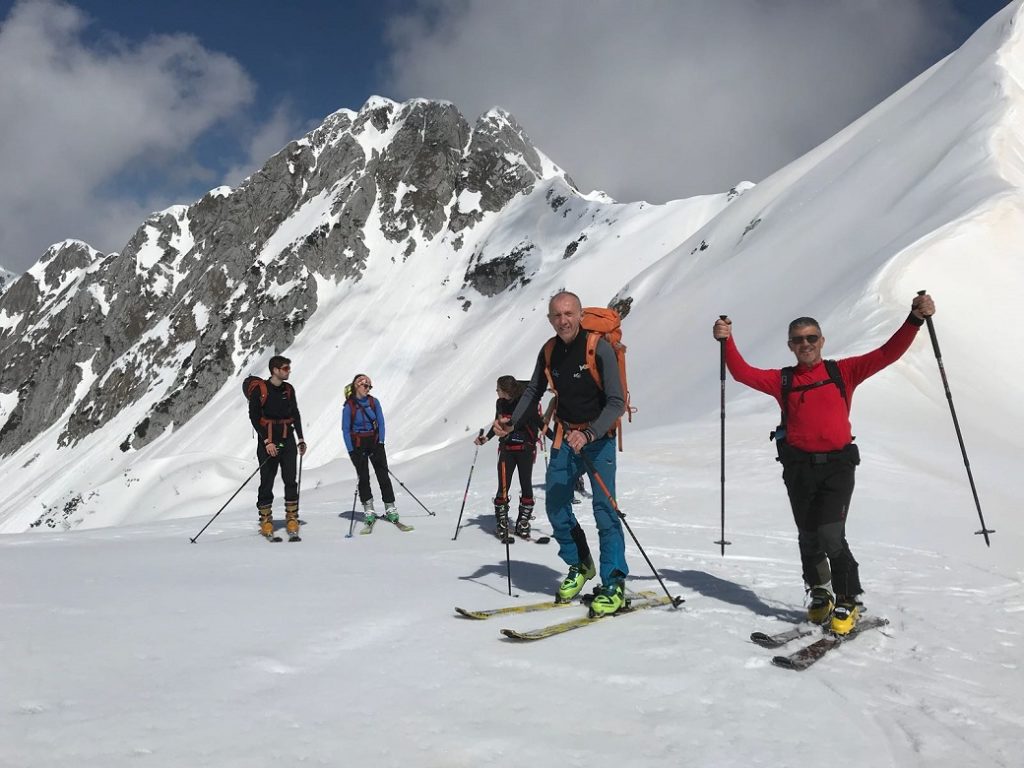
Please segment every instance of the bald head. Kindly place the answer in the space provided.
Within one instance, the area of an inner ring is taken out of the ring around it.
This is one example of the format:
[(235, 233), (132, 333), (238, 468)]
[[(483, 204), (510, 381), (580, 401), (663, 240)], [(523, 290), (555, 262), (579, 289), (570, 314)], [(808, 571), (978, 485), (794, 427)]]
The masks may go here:
[(567, 344), (574, 340), (579, 332), (582, 313), (582, 303), (576, 294), (566, 291), (561, 291), (551, 298), (549, 305), (548, 319), (560, 339)]

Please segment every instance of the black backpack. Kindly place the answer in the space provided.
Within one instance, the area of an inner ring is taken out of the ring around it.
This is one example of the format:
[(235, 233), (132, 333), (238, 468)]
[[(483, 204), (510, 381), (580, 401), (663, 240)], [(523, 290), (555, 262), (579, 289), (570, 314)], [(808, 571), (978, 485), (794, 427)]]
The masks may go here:
[(782, 404), (780, 424), (770, 434), (770, 438), (780, 442), (785, 439), (787, 420), (788, 394), (795, 391), (800, 392), (820, 387), (831, 383), (837, 386), (848, 410), (849, 406), (845, 384), (843, 380), (836, 360), (827, 359), (823, 361), (830, 378), (809, 384), (796, 387), (791, 386), (795, 369), (792, 365), (781, 369), (782, 393)]

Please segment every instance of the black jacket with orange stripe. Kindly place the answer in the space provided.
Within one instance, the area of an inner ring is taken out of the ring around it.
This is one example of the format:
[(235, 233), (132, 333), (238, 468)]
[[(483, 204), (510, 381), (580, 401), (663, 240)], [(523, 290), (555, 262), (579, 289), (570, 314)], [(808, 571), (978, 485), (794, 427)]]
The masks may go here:
[(300, 442), (303, 438), (301, 417), (297, 404), (294, 387), (285, 381), (281, 386), (274, 386), (268, 379), (266, 403), (261, 403), (261, 395), (257, 387), (249, 397), (249, 418), (261, 441), (269, 439), (276, 443), (294, 441), (296, 434)]

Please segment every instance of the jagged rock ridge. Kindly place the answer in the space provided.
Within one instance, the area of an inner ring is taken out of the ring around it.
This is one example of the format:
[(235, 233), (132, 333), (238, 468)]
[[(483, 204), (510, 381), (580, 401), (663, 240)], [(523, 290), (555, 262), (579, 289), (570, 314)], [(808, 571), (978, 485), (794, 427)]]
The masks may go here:
[[(574, 191), (572, 181), (538, 152), (511, 115), (495, 108), (471, 126), (450, 103), (418, 100), (400, 104), (374, 96), (357, 112), (339, 110), (304, 138), (290, 143), (236, 189), (216, 188), (191, 206), (179, 206), (151, 215), (119, 253), (103, 254), (76, 240), (56, 244), (0, 297), (0, 392), (18, 394), (0, 429), (0, 454), (10, 454), (49, 426), (60, 424), (59, 445), (74, 444), (147, 395), (158, 395), (121, 444), (122, 450), (138, 449), (172, 426), (186, 422), (247, 361), (269, 349), (285, 350), (317, 309), (317, 279), (360, 281), (371, 255), (371, 243), (381, 237), (400, 246), (401, 259), (416, 258), (417, 248), (443, 235), (459, 250), (465, 232), (546, 177), (558, 176)], [(465, 285), (490, 296), (523, 276), (479, 268), (465, 272)]]

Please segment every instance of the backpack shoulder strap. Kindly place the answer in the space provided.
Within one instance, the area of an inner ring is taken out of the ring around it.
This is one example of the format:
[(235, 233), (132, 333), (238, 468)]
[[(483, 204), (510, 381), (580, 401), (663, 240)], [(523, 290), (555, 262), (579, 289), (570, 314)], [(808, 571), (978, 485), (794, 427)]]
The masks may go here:
[(599, 389), (603, 389), (603, 384), (600, 371), (598, 369), (596, 354), (597, 345), (602, 338), (602, 334), (596, 332), (584, 331), (588, 334), (586, 347), (585, 360), (592, 377)]
[(378, 424), (375, 417), (376, 411), (376, 401), (371, 395), (367, 395), (368, 403), (371, 410), (368, 411), (366, 407), (356, 401), (355, 395), (349, 399), (351, 414), (350, 425), (354, 427), (357, 407), (364, 414), (375, 432), (378, 430)]
[(784, 430), (786, 425), (788, 408), (788, 397), (792, 389), (793, 374), (795, 370), (793, 366), (786, 366), (781, 369), (781, 416), (780, 427)]
[(553, 337), (545, 343), (542, 351), (544, 356), (545, 366), (544, 372), (548, 383), (548, 387), (550, 392), (557, 394), (557, 390), (555, 387), (553, 377), (551, 371), (551, 360), (557, 337)]
[(845, 385), (837, 362), (832, 359), (826, 359), (824, 363), (830, 379), (835, 382), (843, 399), (847, 406), (847, 410), (849, 410), (849, 402)]

